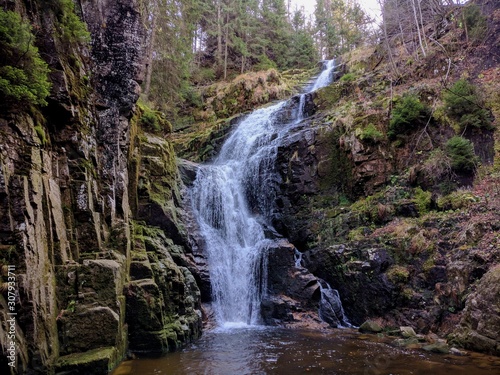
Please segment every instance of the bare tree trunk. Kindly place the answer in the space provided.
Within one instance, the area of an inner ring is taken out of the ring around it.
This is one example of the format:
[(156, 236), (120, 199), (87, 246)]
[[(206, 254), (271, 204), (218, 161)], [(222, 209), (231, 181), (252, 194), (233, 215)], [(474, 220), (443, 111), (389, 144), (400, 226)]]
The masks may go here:
[(217, 53), (216, 57), (217, 65), (220, 67), (222, 64), (222, 26), (221, 5), (221, 1), (223, 0), (218, 0), (217, 3)]
[(405, 34), (402, 27), (401, 18), (399, 12), (398, 15), (398, 23), (401, 35), (401, 37), (402, 43), (408, 55), (410, 52), (406, 44), (405, 39)]
[(428, 48), (426, 35), (425, 32), (424, 26), (424, 22), (422, 14), (421, 1), (423, 0), (417, 0), (418, 2), (418, 7), (420, 18), (421, 27), (425, 48)]
[(426, 53), (425, 49), (423, 45), (420, 29), (419, 20), (418, 22), (417, 12), (415, 4), (415, 0), (412, 0), (411, 2), (412, 4), (415, 22), (416, 24), (418, 38), (419, 40), (419, 44), (420, 46), (424, 57), (426, 57)]
[[(387, 23), (386, 19), (387, 15), (383, 13), (382, 16), (382, 20), (384, 35), (385, 43), (393, 71), (399, 76), (399, 72), (395, 63), (392, 55), (392, 51), (390, 46), (389, 39), (387, 31)], [(382, 10), (382, 12), (384, 12), (383, 3), (382, 5), (382, 0), (378, 0), (380, 7)]]
[(156, 23), (157, 17), (153, 13), (153, 17), (151, 25), (151, 36), (146, 67), (145, 81), (143, 94), (146, 99), (149, 95), (151, 86), (151, 82), (153, 67), (153, 60), (154, 48), (156, 36)]
[(226, 19), (225, 36), (225, 42), (224, 61), (224, 80), (228, 79), (227, 78), (227, 67), (228, 53), (229, 33), (229, 16), (228, 14)]

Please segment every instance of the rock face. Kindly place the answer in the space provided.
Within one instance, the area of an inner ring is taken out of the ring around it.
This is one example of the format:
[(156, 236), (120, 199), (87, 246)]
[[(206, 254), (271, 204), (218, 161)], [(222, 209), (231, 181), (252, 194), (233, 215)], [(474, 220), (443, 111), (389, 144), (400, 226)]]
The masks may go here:
[(296, 265), (295, 255), (297, 251), (294, 246), (284, 239), (276, 241), (268, 250), (267, 271), (267, 293), (262, 302), (262, 316), (265, 323), (270, 325), (285, 324), (292, 324), (300, 320), (299, 316), (306, 312), (313, 316), (317, 314), (317, 312), (320, 295), (318, 280), (304, 268), (300, 265)]
[(382, 315), (393, 308), (395, 304), (395, 285), (386, 278), (385, 272), (394, 262), (385, 249), (375, 244), (358, 244), (349, 246), (342, 245), (332, 246), (326, 249), (313, 249), (305, 252), (303, 258), (305, 267), (315, 275), (323, 279), (339, 292), (346, 314), (353, 324), (360, 325), (367, 316), (375, 316)]
[[(62, 40), (56, 30), (57, 18), (43, 1), (32, 1), (26, 10), (21, 2), (1, 2), (2, 6), (24, 13), (40, 31), (37, 43), (40, 51), (50, 64), (53, 87), (48, 107), (0, 114), (0, 240), (2, 283), (7, 281), (6, 265), (15, 266), (17, 298), (15, 307), (16, 317), (17, 372), (35, 374), (105, 374), (124, 357), (126, 349), (164, 351), (176, 349), (200, 334), (200, 293), (190, 269), (195, 270), (186, 252), (187, 236), (179, 218), (182, 213), (178, 208), (182, 199), (175, 157), (171, 145), (166, 141), (144, 134), (137, 128), (134, 110), (142, 78), (145, 52), (148, 42), (139, 10), (139, 2), (134, 0), (108, 1), (81, 1), (78, 13), (87, 24), (91, 35), (91, 47), (77, 41)], [(2, 285), (0, 299), (0, 318), (4, 323), (8, 317), (7, 295)], [(0, 357), (0, 373), (10, 372), (6, 357)], [(4, 353), (7, 346), (2, 323), (0, 343)]]
[[(490, 268), (498, 263), (498, 246), (494, 233), (498, 233), (498, 194), (495, 187), (497, 179), (478, 188), (478, 196), (471, 193), (459, 193), (438, 204), (440, 177), (423, 173), (424, 156), (433, 150), (426, 142), (414, 143), (418, 136), (413, 134), (402, 144), (389, 144), (380, 130), (390, 121), (382, 111), (352, 111), (350, 117), (345, 115), (346, 109), (363, 102), (358, 96), (368, 82), (361, 82), (356, 88), (345, 82), (337, 82), (312, 95), (311, 116), (293, 129), (278, 150), (277, 163), (277, 212), (273, 220), (274, 227), (303, 253), (303, 264), (315, 277), (325, 280), (338, 291), (347, 316), (353, 324), (359, 325), (368, 319), (376, 320), (385, 327), (411, 326), (419, 333), (436, 333), (444, 337), (454, 332), (459, 322), (461, 327), (455, 335), (457, 343), (470, 349), (496, 353), (498, 344), (484, 322), (495, 327), (489, 316), (486, 306), (477, 301), (487, 300), (495, 306), (499, 301), (483, 291), (478, 299), (466, 299), (471, 292), (479, 294), (484, 285), (476, 284)], [(494, 154), (491, 131), (467, 133), (484, 165), (492, 162)], [(453, 129), (443, 125), (429, 129), (431, 140), (443, 143), (453, 135)], [(472, 184), (472, 175), (456, 176), (456, 183)], [(474, 209), (460, 210), (468, 205), (465, 201), (475, 202)], [(454, 213), (442, 212), (452, 207), (458, 210)], [(344, 97), (341, 108), (334, 107)], [(496, 310), (490, 307), (493, 315)]]
[(500, 330), (500, 304), (499, 300), (500, 290), (500, 266), (496, 266), (489, 270), (478, 283), (476, 291), (467, 297), (463, 315), (458, 327), (453, 334), (452, 342), (469, 349), (478, 350), (496, 355), (500, 355), (500, 339), (498, 333)]

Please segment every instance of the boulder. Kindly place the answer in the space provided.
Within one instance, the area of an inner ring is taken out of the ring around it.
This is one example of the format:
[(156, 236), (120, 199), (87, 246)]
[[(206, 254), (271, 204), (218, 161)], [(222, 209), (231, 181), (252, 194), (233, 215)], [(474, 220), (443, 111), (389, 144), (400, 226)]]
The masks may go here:
[(262, 318), (266, 324), (279, 325), (295, 321), (294, 317), (294, 313), (299, 313), (308, 312), (310, 316), (315, 316), (319, 322), (318, 311), (320, 296), (320, 290), (318, 279), (301, 266), (296, 265), (296, 259), (297, 249), (287, 241), (283, 239), (277, 239), (268, 247), (267, 276), (267, 292), (262, 301), (261, 308)]
[(401, 326), (400, 329), (401, 335), (406, 338), (415, 337), (417, 336), (416, 333), (412, 327), (406, 326)]
[(378, 333), (382, 332), (383, 329), (382, 328), (379, 324), (373, 321), (367, 320), (369, 321), (365, 321), (359, 328), (360, 333), (361, 332), (374, 333)]
[(354, 243), (348, 245), (336, 245), (325, 248), (316, 248), (305, 252), (303, 258), (304, 266), (315, 275), (328, 283), (339, 291), (345, 313), (353, 325), (359, 325), (369, 316), (379, 316), (390, 310), (395, 303), (394, 295), (396, 287), (388, 279), (385, 273), (394, 261), (389, 254), (381, 245), (369, 241)]

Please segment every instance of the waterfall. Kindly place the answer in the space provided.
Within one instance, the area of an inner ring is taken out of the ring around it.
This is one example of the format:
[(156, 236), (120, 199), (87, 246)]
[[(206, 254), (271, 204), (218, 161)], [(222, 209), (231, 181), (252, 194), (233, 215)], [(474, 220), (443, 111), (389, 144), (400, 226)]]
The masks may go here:
[(310, 89), (311, 92), (323, 87), (324, 87), (330, 84), (332, 80), (332, 76), (334, 72), (335, 64), (335, 60), (327, 60), (323, 62), (323, 69), (322, 71)]
[(335, 327), (352, 327), (345, 315), (338, 291), (332, 288), (328, 283), (323, 280), (318, 280), (319, 285), (321, 293), (321, 297), (319, 309), (319, 316), (322, 320)]
[[(266, 239), (264, 227), (270, 226), (270, 219), (274, 209), (275, 191), (271, 186), (275, 172), (274, 165), (278, 146), (290, 127), (301, 121), (304, 116), (305, 94), (301, 94), (299, 102), (299, 107), (292, 117), (284, 124), (282, 120), (284, 109), (290, 102), (286, 101), (256, 110), (243, 119), (223, 145), (219, 155), (213, 162), (200, 167), (191, 191), (193, 209), (206, 244), (206, 250), (212, 288), (213, 305), (218, 325), (250, 325), (259, 324), (261, 299), (267, 288), (266, 284), (267, 276), (262, 274), (267, 268), (266, 263), (267, 259), (266, 250), (272, 240)], [(323, 70), (308, 92), (330, 84), (335, 61), (327, 61)]]

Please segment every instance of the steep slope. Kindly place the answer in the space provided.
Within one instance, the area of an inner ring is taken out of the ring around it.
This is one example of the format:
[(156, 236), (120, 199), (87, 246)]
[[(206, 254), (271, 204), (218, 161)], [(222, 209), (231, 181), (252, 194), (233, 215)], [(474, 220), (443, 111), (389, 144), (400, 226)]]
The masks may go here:
[[(488, 45), (498, 45), (500, 36), (498, 4), (488, 1), (479, 2), (488, 20), (488, 32), (480, 44), (467, 42), (464, 30), (452, 22), (426, 57), (401, 54), (395, 61), (400, 73), (397, 77), (382, 50), (382, 46), (355, 51), (344, 58), (346, 74), (337, 82), (318, 93), (316, 99), (317, 113), (299, 133), (290, 136), (290, 142), (284, 145), (280, 157), (283, 195), (278, 203), (284, 214), (274, 225), (304, 252), (305, 266), (339, 290), (347, 315), (358, 325), (368, 318), (377, 319), (387, 328), (409, 325), (422, 333), (453, 334), (453, 343), (477, 350), (498, 354), (497, 317), (499, 300), (483, 285), (495, 279), (500, 256), (499, 229), (498, 119), (499, 113), (498, 80), (499, 66), (498, 55)], [(457, 117), (451, 109), (456, 105), (461, 114)], [(450, 13), (451, 20), (461, 13)], [(477, 122), (468, 122), (475, 115)]]

